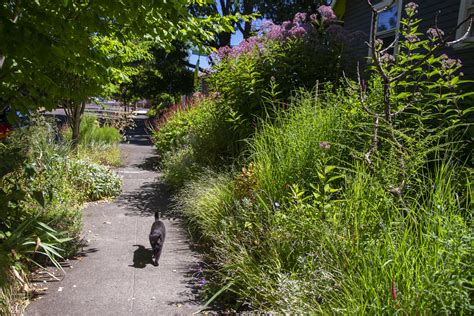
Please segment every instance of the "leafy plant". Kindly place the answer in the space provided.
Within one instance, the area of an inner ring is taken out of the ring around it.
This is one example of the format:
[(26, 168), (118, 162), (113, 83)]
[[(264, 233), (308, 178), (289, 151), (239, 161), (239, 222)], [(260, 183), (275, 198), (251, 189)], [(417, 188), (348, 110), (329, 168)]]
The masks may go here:
[(78, 160), (67, 143), (58, 143), (56, 139), (56, 129), (41, 117), (33, 117), (31, 127), (15, 130), (6, 141), (0, 144), (0, 159), (3, 163), (0, 168), (0, 272), (2, 276), (0, 283), (0, 304), (2, 313), (7, 313), (11, 302), (9, 296), (24, 293), (28, 294), (29, 286), (25, 276), (30, 269), (51, 262), (59, 267), (58, 260), (75, 252), (77, 245), (77, 239), (82, 227), (80, 206), (85, 201), (114, 196), (120, 192), (121, 180), (105, 167)]

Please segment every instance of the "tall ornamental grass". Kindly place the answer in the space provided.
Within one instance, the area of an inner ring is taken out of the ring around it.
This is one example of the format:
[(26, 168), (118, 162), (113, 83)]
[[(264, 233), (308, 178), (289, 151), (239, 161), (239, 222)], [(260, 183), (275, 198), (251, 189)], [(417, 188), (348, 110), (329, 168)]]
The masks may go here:
[[(234, 49), (221, 51), (225, 53), (214, 79), (213, 87), (221, 92), (221, 103), (230, 110), (228, 119), (240, 140), (251, 137), (239, 163), (243, 168), (237, 172), (220, 173), (199, 171), (189, 178), (176, 199), (176, 205), (185, 215), (195, 236), (208, 250), (210, 265), (205, 274), (205, 288), (212, 302), (217, 296), (225, 305), (241, 311), (307, 314), (472, 314), (474, 310), (471, 300), (473, 295), (472, 214), (472, 156), (466, 131), (471, 127), (469, 103), (472, 93), (459, 77), (460, 61), (432, 53), (448, 43), (439, 29), (428, 29), (425, 37), (420, 31), (416, 3), (407, 3), (401, 25), (402, 36), (396, 58), (383, 48), (380, 40), (371, 39), (372, 53), (371, 74), (368, 80), (358, 77), (358, 81), (318, 85), (313, 92), (280, 91), (279, 76), (264, 78), (257, 69), (265, 64), (256, 62), (265, 54), (266, 43), (255, 38)], [(274, 31), (304, 34), (297, 26), (307, 18), (299, 14), (298, 20)], [(293, 45), (288, 35), (274, 45)], [(192, 133), (185, 132), (181, 139), (192, 139)], [(269, 62), (283, 56), (268, 54)], [(195, 148), (186, 145), (181, 153)], [(295, 82), (287, 79), (289, 87)]]
[[(82, 119), (80, 129), (80, 134), (79, 143), (76, 149), (76, 156), (82, 160), (87, 160), (94, 163), (117, 167), (121, 166), (123, 162), (120, 150), (118, 144), (124, 140), (120, 130), (119, 131), (121, 118), (117, 118), (115, 124), (113, 120), (101, 127), (96, 115), (86, 114)], [(62, 134), (66, 140), (71, 141), (71, 130), (68, 128), (62, 131)], [(112, 124), (118, 125), (119, 128), (113, 127)]]
[(365, 125), (356, 123), (364, 114), (354, 107), (354, 97), (341, 91), (336, 94), (331, 92), (302, 94), (294, 99), (291, 112), (280, 112), (275, 123), (267, 123), (251, 142), (251, 153), (247, 166), (235, 176), (208, 174), (185, 185), (177, 199), (179, 208), (184, 212), (196, 236), (210, 247), (214, 265), (207, 289), (211, 295), (226, 287), (221, 300), (244, 309), (285, 313), (360, 314), (397, 313), (470, 313), (471, 275), (474, 270), (470, 243), (472, 239), (469, 209), (472, 177), (452, 153), (457, 150), (456, 146), (433, 148), (435, 159), (423, 152), (412, 152), (416, 174), (410, 178), (405, 199), (402, 203), (386, 188), (396, 161), (388, 145), (377, 158), (375, 172), (360, 158), (367, 148), (362, 139), (371, 140)]

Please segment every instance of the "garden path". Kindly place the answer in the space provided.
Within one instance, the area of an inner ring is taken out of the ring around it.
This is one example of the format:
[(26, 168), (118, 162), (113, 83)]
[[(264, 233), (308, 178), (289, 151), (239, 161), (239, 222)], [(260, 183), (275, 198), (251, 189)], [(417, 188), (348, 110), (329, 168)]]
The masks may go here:
[[(84, 227), (83, 236), (87, 243), (79, 257), (65, 263), (66, 274), (60, 282), (40, 283), (48, 288), (43, 296), (31, 303), (26, 310), (27, 315), (189, 315), (199, 310), (200, 304), (196, 297), (196, 286), (199, 273), (199, 256), (190, 249), (189, 243), (179, 221), (168, 211), (169, 199), (165, 188), (160, 182), (160, 174), (155, 170), (154, 165), (158, 159), (152, 146), (148, 143), (144, 131), (143, 122), (138, 121), (139, 128), (131, 132), (130, 143), (120, 145), (125, 156), (126, 166), (117, 170), (124, 180), (122, 195), (112, 201), (90, 204), (84, 211)], [(155, 210), (161, 211), (167, 230), (167, 235), (159, 267), (151, 265), (151, 252), (148, 240), (148, 236)], [(54, 273), (61, 277), (60, 270)]]

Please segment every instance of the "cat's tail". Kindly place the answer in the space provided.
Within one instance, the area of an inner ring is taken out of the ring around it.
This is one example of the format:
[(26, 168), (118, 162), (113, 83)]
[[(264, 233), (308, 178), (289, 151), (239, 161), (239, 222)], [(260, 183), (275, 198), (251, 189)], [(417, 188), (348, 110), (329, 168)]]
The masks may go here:
[(157, 210), (154, 214), (155, 220), (159, 220), (159, 216), (160, 218), (159, 213)]

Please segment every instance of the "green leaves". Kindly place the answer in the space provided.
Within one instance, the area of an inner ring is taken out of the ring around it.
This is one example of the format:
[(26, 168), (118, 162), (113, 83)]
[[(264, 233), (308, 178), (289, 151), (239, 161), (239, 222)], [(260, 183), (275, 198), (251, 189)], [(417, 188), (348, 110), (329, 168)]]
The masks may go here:
[[(153, 44), (171, 51), (175, 40), (192, 41), (201, 46), (205, 40), (213, 37), (213, 30), (220, 28), (229, 30), (236, 17), (216, 18), (211, 17), (199, 18), (192, 17), (187, 8), (192, 3), (203, 5), (205, 1), (178, 0), (166, 1), (144, 0), (138, 4), (134, 1), (113, 1), (85, 2), (77, 0), (38, 0), (34, 1), (9, 1), (7, 16), (18, 16), (16, 23), (3, 23), (0, 35), (0, 51), (6, 60), (0, 70), (1, 84), (0, 97), (17, 109), (35, 109), (40, 105), (49, 109), (56, 107), (61, 100), (68, 99), (83, 102), (89, 97), (103, 94), (110, 85), (124, 82), (130, 74), (135, 72), (132, 62), (148, 58), (147, 45)], [(114, 76), (109, 76), (110, 68), (114, 69)]]

